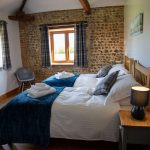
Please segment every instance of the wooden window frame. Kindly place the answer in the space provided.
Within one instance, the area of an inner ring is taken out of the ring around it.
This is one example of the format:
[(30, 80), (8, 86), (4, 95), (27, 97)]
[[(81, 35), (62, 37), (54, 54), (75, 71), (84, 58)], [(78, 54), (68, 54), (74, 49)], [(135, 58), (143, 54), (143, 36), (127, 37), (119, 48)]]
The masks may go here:
[[(58, 31), (51, 31), (49, 32), (50, 38), (51, 53), (52, 66), (53, 65), (64, 65), (62, 64), (66, 65), (67, 64), (74, 65), (74, 60), (72, 61), (68, 58), (70, 58), (69, 53), (69, 33), (75, 33), (75, 31), (73, 30), (67, 30), (68, 29), (61, 31), (62, 30)], [(54, 34), (64, 34), (65, 36), (65, 56), (66, 60), (64, 61), (58, 61), (54, 60), (55, 56), (54, 55)]]

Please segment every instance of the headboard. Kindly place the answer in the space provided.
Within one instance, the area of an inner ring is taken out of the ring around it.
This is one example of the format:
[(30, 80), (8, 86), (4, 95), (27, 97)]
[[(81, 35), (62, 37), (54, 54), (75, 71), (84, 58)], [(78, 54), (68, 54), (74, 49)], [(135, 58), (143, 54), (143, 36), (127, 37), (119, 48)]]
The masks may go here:
[(134, 68), (134, 72), (133, 75), (137, 82), (138, 82), (142, 85), (150, 88), (150, 68), (147, 68), (143, 66), (139, 63), (136, 61), (134, 61), (134, 66), (133, 64)]
[(134, 59), (127, 57), (129, 56), (124, 56), (124, 67), (128, 70), (130, 74), (133, 74), (134, 72), (134, 67), (133, 69), (134, 63)]
[(133, 59), (128, 57), (129, 56), (124, 56), (124, 64), (125, 68), (129, 71), (129, 73), (133, 75), (137, 82), (138, 82), (142, 85), (150, 88), (150, 67), (148, 68), (147, 68), (143, 66), (137, 61)]

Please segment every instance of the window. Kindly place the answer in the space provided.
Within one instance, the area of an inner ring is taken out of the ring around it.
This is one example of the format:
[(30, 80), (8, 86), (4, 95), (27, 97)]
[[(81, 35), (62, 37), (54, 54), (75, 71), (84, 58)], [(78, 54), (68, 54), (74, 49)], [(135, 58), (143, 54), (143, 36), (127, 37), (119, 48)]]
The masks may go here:
[(53, 29), (49, 30), (50, 40), (50, 47), (51, 63), (53, 65), (61, 65), (65, 64), (64, 65), (68, 64), (73, 65), (74, 63), (74, 27), (70, 27), (68, 28), (63, 28)]
[(0, 68), (4, 67), (3, 66), (2, 55), (2, 43), (1, 32), (0, 35)]

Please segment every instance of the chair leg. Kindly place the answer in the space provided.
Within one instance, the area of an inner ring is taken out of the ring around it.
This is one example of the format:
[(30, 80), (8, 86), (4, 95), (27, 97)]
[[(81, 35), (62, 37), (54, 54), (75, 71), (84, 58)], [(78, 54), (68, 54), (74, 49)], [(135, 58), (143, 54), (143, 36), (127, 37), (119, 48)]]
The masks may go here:
[(24, 81), (22, 84), (22, 93), (24, 89)]
[(21, 90), (21, 84), (19, 87), (19, 93)]
[[(32, 81), (21, 82), (21, 84), (19, 88), (19, 92), (23, 92), (25, 88), (27, 88), (29, 85), (31, 87), (32, 84), (36, 84), (35, 83), (35, 79), (34, 81), (30, 82)], [(32, 83), (32, 82), (33, 82), (34, 83)]]
[(23, 83), (21, 81), (21, 85), (19, 87), (19, 92), (23, 91), (22, 90), (22, 85)]
[(30, 81), (29, 82), (31, 88), (31, 84), (32, 85)]

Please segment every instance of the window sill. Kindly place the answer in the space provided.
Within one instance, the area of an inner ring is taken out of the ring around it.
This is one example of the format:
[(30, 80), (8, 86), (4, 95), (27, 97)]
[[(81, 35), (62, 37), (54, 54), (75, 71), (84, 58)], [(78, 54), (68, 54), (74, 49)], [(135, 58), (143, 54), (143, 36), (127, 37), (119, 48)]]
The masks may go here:
[(54, 66), (73, 66), (75, 64), (71, 63), (54, 63), (50, 65)]

